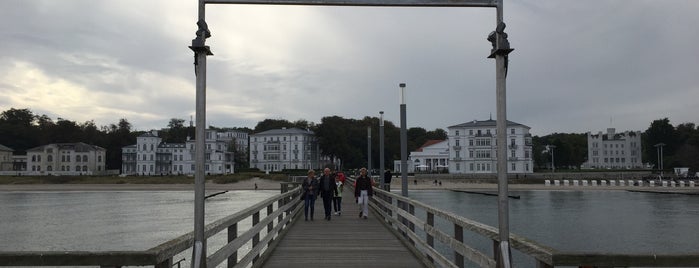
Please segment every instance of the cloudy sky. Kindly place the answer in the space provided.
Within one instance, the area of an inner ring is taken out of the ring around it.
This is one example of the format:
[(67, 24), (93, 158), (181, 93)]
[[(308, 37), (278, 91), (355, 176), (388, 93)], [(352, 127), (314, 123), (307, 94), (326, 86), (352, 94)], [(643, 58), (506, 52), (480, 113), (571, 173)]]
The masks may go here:
[[(208, 58), (207, 123), (219, 127), (254, 127), (258, 121), (268, 118), (320, 122), (321, 117), (334, 115), (359, 119), (385, 111), (385, 118), (399, 125), (399, 83), (406, 83), (408, 127), (441, 128), (477, 119), (495, 118), (495, 61), (487, 58), (491, 45), (485, 38), (495, 28), (495, 8), (421, 8), (207, 5), (207, 21), (213, 36), (206, 41), (215, 55)], [(507, 85), (508, 119), (531, 127), (532, 134), (597, 132), (613, 126), (621, 130), (645, 130), (652, 120), (668, 117), (672, 123), (699, 122), (699, 20), (699, 0), (582, 1), (578, 0), (509, 0), (505, 2), (504, 16), (512, 48)], [(81, 122), (92, 120), (99, 126), (115, 123), (125, 117), (138, 131), (165, 127), (171, 118), (190, 119), (195, 113), (195, 81), (192, 52), (188, 49), (197, 27), (196, 0), (1, 0), (0, 5), (0, 110), (28, 108), (35, 113)]]

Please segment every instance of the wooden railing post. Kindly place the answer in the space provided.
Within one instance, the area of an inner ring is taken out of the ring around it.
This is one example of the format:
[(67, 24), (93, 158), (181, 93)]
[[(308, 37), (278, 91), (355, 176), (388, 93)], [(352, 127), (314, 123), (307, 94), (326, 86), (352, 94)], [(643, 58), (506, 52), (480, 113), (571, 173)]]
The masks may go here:
[[(260, 219), (260, 212), (258, 211), (254, 213), (252, 219), (252, 227), (254, 227), (259, 223)], [(252, 248), (253, 248), (258, 244), (260, 239), (260, 235), (258, 231), (253, 237), (252, 242)], [(259, 254), (257, 254), (253, 259), (253, 263), (255, 263), (259, 257)]]
[[(454, 223), (454, 239), (462, 243), (463, 243), (463, 228), (461, 225)], [(464, 256), (456, 251), (454, 251), (454, 259), (455, 265), (461, 268), (465, 267), (464, 264)]]
[[(408, 212), (412, 215), (414, 216), (415, 214), (415, 207), (412, 203), (408, 203)], [(408, 221), (408, 226), (412, 233), (415, 234), (415, 225), (412, 221)], [(415, 240), (414, 242), (411, 238), (410, 240), (413, 245), (415, 245)]]
[[(427, 222), (427, 225), (431, 226), (429, 227), (434, 227), (434, 214), (430, 212), (427, 212), (426, 218)], [(434, 248), (434, 237), (426, 232), (426, 241), (428, 245), (432, 248)], [(431, 256), (427, 255), (428, 260), (433, 263), (434, 263), (434, 259)]]
[[(267, 235), (274, 235), (269, 233), (273, 232), (272, 231), (274, 226), (274, 221), (272, 220), (271, 222), (267, 224)], [(267, 217), (269, 217), (272, 213), (273, 215), (273, 203), (270, 203), (267, 207)], [(274, 238), (273, 238), (269, 241), (268, 246), (274, 241)]]
[[(234, 223), (227, 228), (227, 235), (228, 243), (230, 243), (237, 238), (238, 234), (237, 236), (238, 229), (237, 227), (238, 223)], [(237, 250), (234, 252), (228, 257), (227, 262), (227, 266), (228, 268), (232, 268), (237, 264), (238, 260)]]

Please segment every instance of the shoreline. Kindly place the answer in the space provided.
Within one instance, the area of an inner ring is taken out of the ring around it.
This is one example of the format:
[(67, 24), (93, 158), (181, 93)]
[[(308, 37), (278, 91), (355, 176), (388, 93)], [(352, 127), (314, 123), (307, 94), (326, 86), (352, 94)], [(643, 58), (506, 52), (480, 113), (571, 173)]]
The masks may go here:
[[(194, 184), (0, 184), (0, 192), (45, 191), (194, 191)], [(559, 186), (539, 184), (508, 184), (508, 191), (629, 191), (659, 193), (699, 194), (699, 187), (663, 187), (657, 186), (653, 187), (643, 186)], [(478, 183), (459, 180), (442, 180), (442, 185), (434, 185), (434, 180), (418, 179), (416, 185), (414, 179), (409, 181), (408, 190), (444, 190), (467, 191), (498, 192), (498, 183)], [(282, 182), (278, 181), (256, 178), (228, 184), (207, 183), (205, 187), (206, 191), (254, 190), (257, 183), (257, 190), (275, 190), (280, 191)], [(394, 192), (401, 190), (401, 180), (394, 178), (391, 184), (391, 188)]]

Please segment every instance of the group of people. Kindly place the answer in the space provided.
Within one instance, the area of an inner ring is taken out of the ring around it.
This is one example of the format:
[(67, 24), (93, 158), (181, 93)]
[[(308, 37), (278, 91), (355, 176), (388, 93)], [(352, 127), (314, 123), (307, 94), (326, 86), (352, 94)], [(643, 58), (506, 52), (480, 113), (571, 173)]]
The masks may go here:
[[(317, 197), (321, 197), (323, 201), (325, 220), (330, 221), (332, 217), (331, 213), (334, 209), (334, 215), (340, 216), (342, 213), (342, 194), (345, 182), (345, 178), (343, 173), (333, 173), (330, 168), (324, 168), (322, 176), (316, 177), (314, 169), (309, 170), (305, 179), (302, 184), (302, 193), (301, 198), (304, 202), (304, 209), (305, 221), (314, 220), (314, 213), (315, 201)], [(355, 187), (355, 197), (362, 208), (359, 217), (366, 219), (368, 216), (368, 203), (369, 197), (373, 195), (372, 187), (373, 183), (370, 177), (368, 177), (366, 168), (360, 169), (360, 176), (356, 178)]]

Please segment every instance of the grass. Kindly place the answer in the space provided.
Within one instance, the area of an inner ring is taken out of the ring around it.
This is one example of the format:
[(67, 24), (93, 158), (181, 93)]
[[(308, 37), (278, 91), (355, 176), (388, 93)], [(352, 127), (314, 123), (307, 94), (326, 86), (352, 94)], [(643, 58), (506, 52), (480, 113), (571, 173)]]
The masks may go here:
[[(165, 176), (129, 176), (125, 177), (113, 176), (0, 176), (0, 184), (194, 184), (194, 176), (178, 175), (167, 175)], [(269, 174), (254, 172), (246, 172), (244, 173), (221, 175), (212, 175), (206, 176), (207, 182), (211, 182), (219, 184), (227, 184), (247, 180), (256, 177), (272, 180), (280, 181), (284, 181), (288, 178), (286, 174)]]

